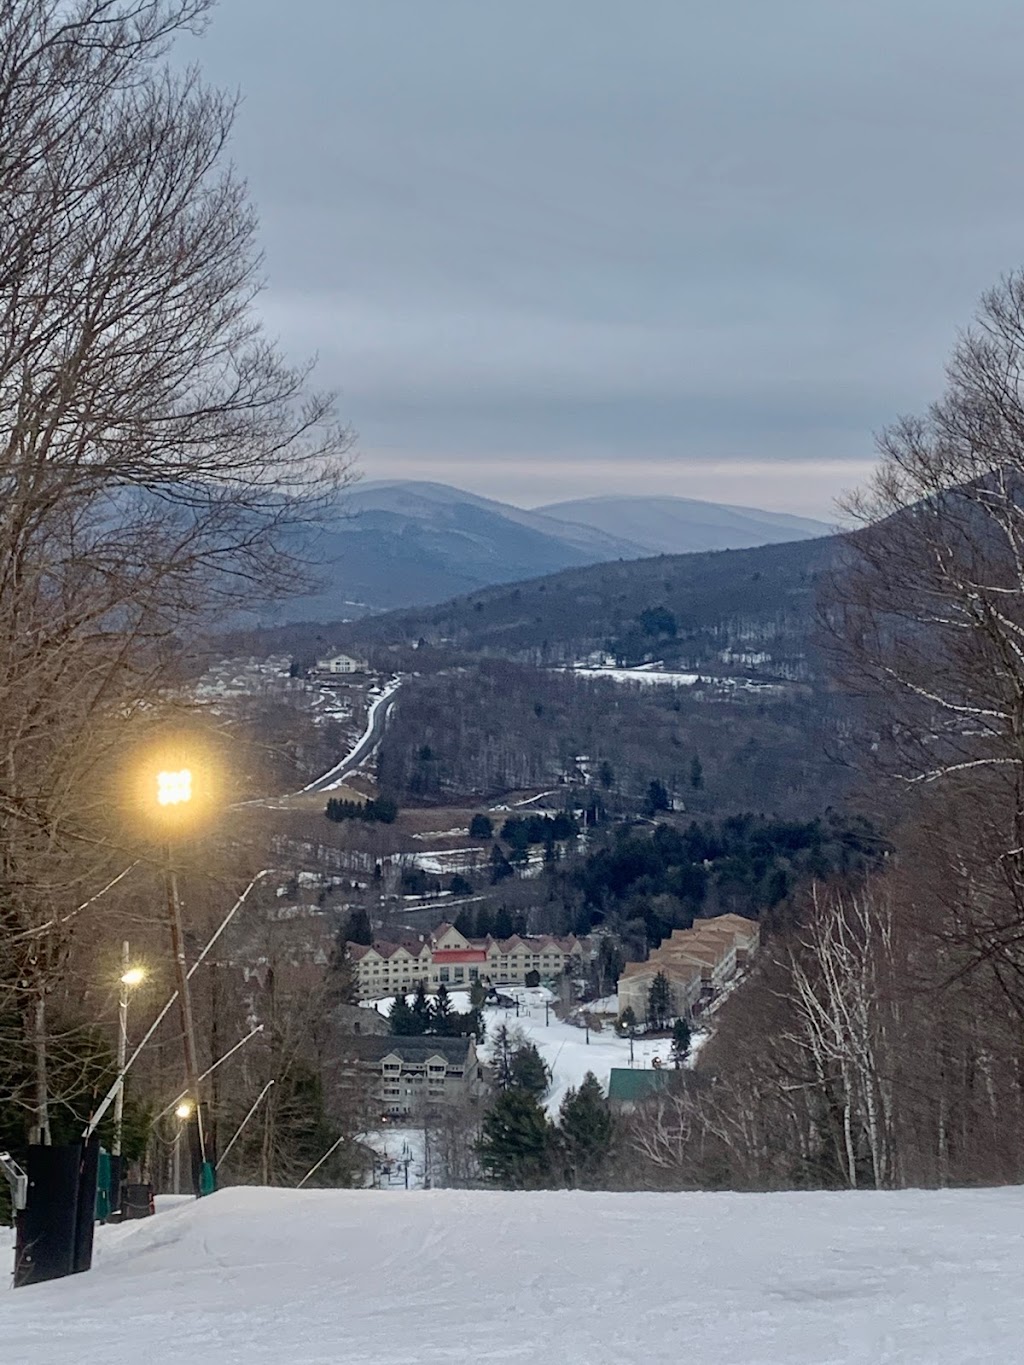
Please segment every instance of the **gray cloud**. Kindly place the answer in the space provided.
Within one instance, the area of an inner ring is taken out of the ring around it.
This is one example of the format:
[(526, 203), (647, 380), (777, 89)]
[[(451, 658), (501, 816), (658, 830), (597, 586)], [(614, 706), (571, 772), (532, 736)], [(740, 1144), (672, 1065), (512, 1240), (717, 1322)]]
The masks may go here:
[(262, 210), (270, 287), (263, 300), (268, 323), (296, 356), (319, 352), (321, 381), (342, 391), (342, 411), (358, 430), (366, 476), (439, 478), (528, 503), (593, 491), (676, 491), (827, 515), (833, 494), (867, 468), (875, 429), (936, 394), (948, 349), (982, 289), (1023, 257), (1024, 189), (1018, 169), (1024, 10), (1016, 0), (867, 0), (841, 5), (812, 0), (728, 0), (712, 7), (681, 0), (524, 0), (512, 7), (476, 0), (222, 0), (198, 56), (211, 79), (244, 92), (233, 152)]

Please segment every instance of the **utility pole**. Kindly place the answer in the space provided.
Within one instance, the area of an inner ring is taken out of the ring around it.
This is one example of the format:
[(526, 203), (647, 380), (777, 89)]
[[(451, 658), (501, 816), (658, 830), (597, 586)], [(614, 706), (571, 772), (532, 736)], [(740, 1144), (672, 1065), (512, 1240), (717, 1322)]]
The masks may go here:
[(118, 1020), (117, 1072), (121, 1078), (114, 1103), (114, 1128), (111, 1152), (112, 1156), (120, 1156), (122, 1149), (123, 1114), (124, 1096), (124, 1076), (127, 1048), (127, 1019), (129, 983), (128, 978), (130, 964), (129, 951), (129, 944), (126, 939), (122, 945), (122, 968), (120, 981)]
[[(189, 1095), (193, 1104), (199, 1150), (199, 1165), (206, 1162), (205, 1138), (199, 1087), (199, 1071), (188, 973), (186, 964), (180, 900), (175, 869), (172, 860), (170, 844), (166, 848), (166, 887), (168, 915), (170, 923), (177, 989), (182, 1028), (186, 1083)], [(197, 1182), (193, 1181), (196, 1195), (200, 1193)]]

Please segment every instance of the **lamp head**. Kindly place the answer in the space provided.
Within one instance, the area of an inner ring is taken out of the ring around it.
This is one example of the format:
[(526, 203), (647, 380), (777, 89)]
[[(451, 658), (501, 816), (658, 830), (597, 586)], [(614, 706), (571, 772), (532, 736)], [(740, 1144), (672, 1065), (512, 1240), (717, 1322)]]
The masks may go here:
[(192, 801), (192, 770), (187, 767), (170, 771), (159, 771), (156, 776), (156, 798), (159, 806), (176, 806)]
[(145, 970), (141, 967), (132, 967), (125, 971), (120, 978), (121, 983), (130, 987), (134, 987), (140, 984), (144, 980), (146, 975)]

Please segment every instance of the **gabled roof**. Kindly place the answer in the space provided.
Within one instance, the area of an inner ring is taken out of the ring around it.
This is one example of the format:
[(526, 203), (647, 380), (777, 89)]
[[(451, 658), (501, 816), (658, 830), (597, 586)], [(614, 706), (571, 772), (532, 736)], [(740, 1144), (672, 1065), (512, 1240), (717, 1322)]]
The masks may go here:
[(380, 1062), (390, 1055), (398, 1056), (402, 1061), (419, 1064), (434, 1056), (440, 1057), (452, 1065), (466, 1064), (469, 1058), (472, 1040), (468, 1037), (447, 1038), (432, 1036), (369, 1036), (361, 1035), (339, 1039), (339, 1046), (343, 1053), (354, 1060), (370, 1062)]
[(425, 948), (429, 953), (429, 945), (414, 939), (406, 939), (398, 941), (376, 940), (370, 946), (352, 943), (346, 943), (346, 951), (350, 960), (358, 962), (372, 949), (382, 958), (389, 959), (403, 949), (414, 957), (419, 959)]

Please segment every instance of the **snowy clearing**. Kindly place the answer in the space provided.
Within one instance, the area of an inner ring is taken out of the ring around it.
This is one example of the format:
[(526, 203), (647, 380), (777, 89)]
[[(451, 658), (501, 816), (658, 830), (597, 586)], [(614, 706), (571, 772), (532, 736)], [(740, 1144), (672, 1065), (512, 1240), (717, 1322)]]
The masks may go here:
[[(545, 1001), (552, 1002), (554, 995), (546, 987), (531, 988), (515, 985), (501, 985), (497, 988), (504, 994), (519, 1000), (519, 1010), (487, 1006), (484, 1011), (486, 1038), (480, 1049), (481, 1058), (490, 1062), (495, 1031), (504, 1024), (511, 1030), (520, 1029), (527, 1040), (534, 1043), (552, 1074), (551, 1087), (544, 1101), (547, 1112), (554, 1118), (567, 1091), (580, 1085), (588, 1071), (592, 1071), (607, 1094), (611, 1068), (631, 1066), (629, 1037), (621, 1037), (610, 1027), (591, 1033), (589, 1044), (584, 1028), (558, 1020), (552, 1010), (548, 1010), (545, 1023)], [(633, 1067), (650, 1068), (655, 1058), (671, 1066), (671, 1038), (647, 1039), (638, 1036), (633, 1045)], [(449, 995), (454, 1009), (464, 1013), (470, 1008), (469, 991), (451, 990)], [(376, 1009), (386, 1017), (390, 1012), (393, 996), (381, 999), (360, 1001), (363, 1007)], [(707, 1035), (697, 1032), (692, 1040), (691, 1057), (695, 1057)]]
[[(544, 999), (552, 996), (545, 988), (499, 987), (520, 999), (518, 1018), (515, 1011), (489, 1007), (485, 1011), (487, 1038), (480, 1050), (483, 1058), (489, 1062), (496, 1029), (505, 1023), (510, 1029), (520, 1028), (527, 1040), (534, 1043), (552, 1074), (551, 1086), (544, 1102), (548, 1114), (554, 1118), (566, 1093), (570, 1088), (578, 1088), (588, 1071), (592, 1071), (606, 1093), (612, 1067), (630, 1067), (630, 1041), (610, 1028), (590, 1032), (590, 1042), (584, 1029), (557, 1019), (551, 1010), (545, 1023)], [(671, 1038), (646, 1040), (638, 1037), (633, 1044), (633, 1065), (637, 1068), (650, 1068), (655, 1057), (670, 1066)]]
[(244, 1365), (530, 1365), (674, 1365), (691, 1360), (723, 1365), (880, 1365), (963, 1365), (1020, 1360), (1024, 1324), (1019, 1282), (1024, 1240), (1024, 1190), (791, 1195), (414, 1192), (401, 1199), (373, 1192), (230, 1189), (151, 1219), (105, 1230), (92, 1273), (0, 1295), (0, 1356), (15, 1365)]

